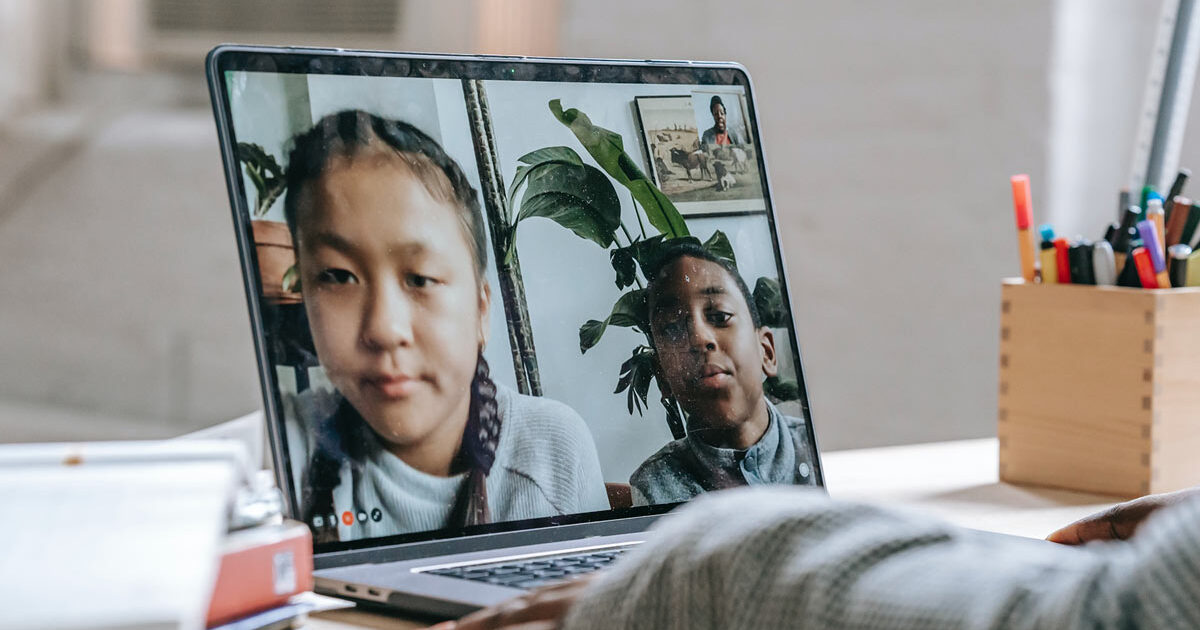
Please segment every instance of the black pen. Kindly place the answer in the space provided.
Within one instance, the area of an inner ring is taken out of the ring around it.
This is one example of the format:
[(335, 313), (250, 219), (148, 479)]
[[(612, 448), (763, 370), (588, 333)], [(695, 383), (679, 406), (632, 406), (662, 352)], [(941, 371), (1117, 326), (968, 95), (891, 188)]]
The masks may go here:
[(1165, 220), (1169, 221), (1173, 207), (1175, 197), (1181, 195), (1188, 178), (1190, 177), (1190, 170), (1186, 168), (1181, 168), (1178, 172), (1176, 177), (1170, 189), (1170, 192), (1164, 203)]
[(1187, 285), (1187, 275), (1188, 259), (1192, 252), (1192, 248), (1184, 244), (1177, 244), (1168, 248), (1169, 259), (1168, 264), (1168, 274), (1170, 281), (1172, 287), (1183, 287)]
[(1141, 213), (1140, 208), (1131, 205), (1126, 207), (1125, 211), (1121, 218), (1117, 232), (1112, 242), (1116, 266), (1117, 269), (1124, 270), (1126, 259), (1130, 250), (1130, 235)]

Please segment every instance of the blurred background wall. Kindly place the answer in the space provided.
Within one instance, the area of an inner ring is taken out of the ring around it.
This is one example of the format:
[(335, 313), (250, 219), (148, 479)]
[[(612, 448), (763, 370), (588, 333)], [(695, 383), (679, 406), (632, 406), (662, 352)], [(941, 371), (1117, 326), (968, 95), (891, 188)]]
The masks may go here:
[[(1095, 238), (1114, 212), (1116, 191), (1125, 181), (1159, 3), (1124, 0), (928, 0), (839, 2), (564, 0), (264, 0), (196, 2), (177, 0), (0, 0), (0, 441), (169, 436), (252, 411), (261, 404), (229, 211), (202, 68), (203, 54), (222, 41), (433, 51), (632, 58), (737, 60), (751, 70), (793, 289), (794, 305), (818, 437), (826, 449), (994, 435), (1000, 280), (1018, 271), (1008, 175), (1026, 171), (1033, 177), (1036, 212)], [(1188, 134), (1182, 165), (1200, 165), (1198, 145)]]

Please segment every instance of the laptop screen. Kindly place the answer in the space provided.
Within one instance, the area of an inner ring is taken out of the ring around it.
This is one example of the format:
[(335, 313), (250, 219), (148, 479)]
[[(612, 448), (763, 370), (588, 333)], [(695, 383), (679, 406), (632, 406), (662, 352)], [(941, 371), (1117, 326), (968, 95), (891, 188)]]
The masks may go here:
[(822, 485), (749, 80), (734, 64), (552, 62), (226, 48), (211, 57), (210, 79), (226, 160), (276, 458), (294, 516), (311, 525), (320, 551), (604, 519), (658, 513), (706, 491), (756, 484)]

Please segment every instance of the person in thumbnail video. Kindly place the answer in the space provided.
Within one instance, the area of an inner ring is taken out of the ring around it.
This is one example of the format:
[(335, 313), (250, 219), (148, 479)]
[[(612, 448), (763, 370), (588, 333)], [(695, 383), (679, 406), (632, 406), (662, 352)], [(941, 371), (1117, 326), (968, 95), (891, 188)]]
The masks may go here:
[(492, 381), (484, 355), (491, 298), (485, 275), (488, 248), (478, 198), (458, 164), (429, 136), (409, 124), (357, 111), (345, 111), (327, 116), (295, 139), (288, 163), (285, 214), (295, 243), (302, 294), (318, 359), (335, 391), (310, 390), (295, 398), (295, 419), (288, 435), (294, 465), (301, 465), (301, 511), (321, 541), (354, 539), (609, 509), (593, 439), (579, 415), (558, 401), (522, 395)]
[(710, 105), (709, 109), (713, 120), (713, 125), (702, 134), (701, 141), (702, 147), (709, 149), (718, 146), (744, 144), (744, 140), (734, 131), (729, 129), (727, 125), (727, 113), (725, 105), (719, 95), (714, 95), (710, 100)]
[(803, 419), (783, 415), (764, 395), (763, 380), (778, 373), (773, 332), (763, 324), (749, 289), (733, 265), (697, 244), (685, 243), (670, 249), (650, 268), (646, 292), (651, 337), (656, 351), (659, 375), (679, 403), (687, 419), (687, 435), (664, 446), (636, 469), (630, 480), (635, 505), (683, 502), (705, 491), (757, 484), (816, 485), (813, 448)]

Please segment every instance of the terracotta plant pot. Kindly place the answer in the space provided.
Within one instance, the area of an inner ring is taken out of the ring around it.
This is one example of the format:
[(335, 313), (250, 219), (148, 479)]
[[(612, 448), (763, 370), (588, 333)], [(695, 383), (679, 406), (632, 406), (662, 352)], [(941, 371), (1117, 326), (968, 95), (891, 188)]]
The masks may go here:
[(251, 222), (264, 300), (276, 304), (296, 304), (302, 301), (301, 295), (297, 292), (283, 290), (283, 277), (287, 270), (295, 264), (294, 246), (286, 223), (274, 221), (256, 220)]

